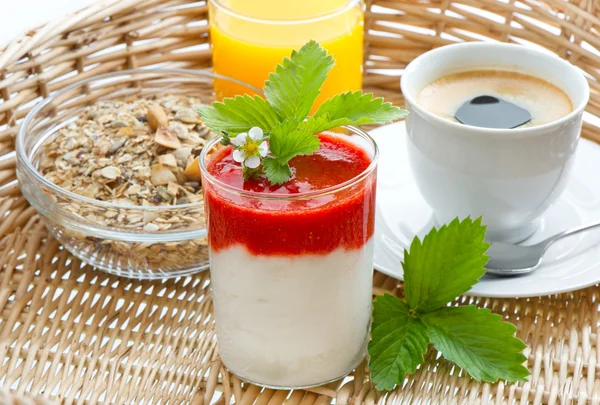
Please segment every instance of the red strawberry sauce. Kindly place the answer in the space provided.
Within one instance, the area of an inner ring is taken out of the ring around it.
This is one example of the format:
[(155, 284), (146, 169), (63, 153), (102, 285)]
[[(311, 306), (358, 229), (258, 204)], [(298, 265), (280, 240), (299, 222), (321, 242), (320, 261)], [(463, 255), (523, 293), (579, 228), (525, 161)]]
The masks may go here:
[(236, 189), (251, 192), (266, 193), (281, 200), (273, 200), (242, 196), (231, 190), (205, 180), (204, 184), (210, 247), (216, 252), (237, 244), (245, 246), (251, 253), (265, 255), (326, 254), (340, 247), (348, 250), (360, 248), (372, 237), (374, 230), (375, 192), (375, 171), (351, 187), (325, 195), (292, 200), (285, 199), (301, 193), (312, 192), (338, 185), (359, 175), (370, 165), (371, 159), (364, 150), (338, 137), (320, 134), (321, 148), (311, 156), (299, 156), (289, 161), (293, 176), (288, 182), (280, 186), (269, 185), (265, 180), (243, 181), (241, 165), (232, 160), (232, 147), (225, 147), (213, 154), (207, 165), (207, 171), (216, 179)]

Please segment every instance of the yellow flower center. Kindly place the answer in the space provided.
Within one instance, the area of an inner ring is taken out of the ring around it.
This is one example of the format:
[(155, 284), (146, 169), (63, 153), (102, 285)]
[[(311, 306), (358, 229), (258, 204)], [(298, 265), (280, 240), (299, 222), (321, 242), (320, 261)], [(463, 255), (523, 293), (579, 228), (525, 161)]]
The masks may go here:
[(253, 142), (248, 142), (245, 146), (246, 151), (246, 155), (250, 156), (255, 154), (257, 150), (257, 145)]

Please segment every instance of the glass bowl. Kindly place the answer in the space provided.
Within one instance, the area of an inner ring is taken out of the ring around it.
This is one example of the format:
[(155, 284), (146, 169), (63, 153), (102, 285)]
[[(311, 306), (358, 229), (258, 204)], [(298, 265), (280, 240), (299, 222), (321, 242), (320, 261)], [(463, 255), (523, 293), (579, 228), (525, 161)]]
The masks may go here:
[(141, 279), (154, 279), (181, 276), (207, 269), (209, 265), (206, 227), (203, 201), (177, 203), (170, 205), (135, 205), (102, 201), (61, 188), (43, 176), (38, 169), (42, 158), (47, 159), (43, 145), (56, 137), (59, 130), (74, 122), (79, 114), (97, 101), (120, 100), (130, 97), (147, 97), (170, 94), (196, 97), (203, 105), (214, 102), (213, 79), (231, 81), (253, 92), (260, 91), (237, 80), (201, 71), (162, 68), (128, 70), (95, 76), (71, 85), (45, 99), (28, 114), (20, 127), (17, 137), (17, 176), (23, 194), (42, 216), (49, 231), (73, 254), (88, 264), (115, 275)]

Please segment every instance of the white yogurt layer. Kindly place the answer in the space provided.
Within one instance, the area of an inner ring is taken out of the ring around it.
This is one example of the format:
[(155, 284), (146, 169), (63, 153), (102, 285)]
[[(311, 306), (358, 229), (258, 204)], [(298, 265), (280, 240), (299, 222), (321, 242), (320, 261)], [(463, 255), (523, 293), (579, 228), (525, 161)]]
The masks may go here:
[(339, 249), (325, 255), (279, 256), (260, 256), (251, 254), (243, 246), (236, 246), (211, 254), (211, 274), (215, 308), (215, 317), (220, 355), (225, 365), (238, 376), (251, 382), (274, 387), (300, 387), (320, 384), (343, 376), (350, 372), (365, 356), (369, 330), (372, 298), (373, 244), (372, 238), (363, 248), (350, 251)]

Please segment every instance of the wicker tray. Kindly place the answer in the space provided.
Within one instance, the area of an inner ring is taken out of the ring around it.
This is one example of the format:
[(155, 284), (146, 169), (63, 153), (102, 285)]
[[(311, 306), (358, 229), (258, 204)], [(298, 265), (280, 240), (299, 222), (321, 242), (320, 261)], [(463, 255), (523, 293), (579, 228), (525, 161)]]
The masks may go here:
[[(46, 399), (62, 403), (191, 403), (196, 404), (323, 405), (335, 399), (337, 403), (395, 404), (400, 403), (594, 403), (600, 403), (598, 308), (600, 286), (571, 293), (532, 299), (460, 299), (461, 304), (469, 302), (488, 307), (518, 325), (520, 338), (526, 341), (530, 381), (523, 384), (478, 384), (431, 354), (423, 368), (392, 393), (376, 392), (363, 365), (346, 380), (307, 391), (273, 391), (242, 383), (224, 370), (216, 351), (208, 273), (177, 280), (145, 282), (115, 278), (82, 265), (47, 234), (35, 211), (24, 200), (15, 179), (14, 138), (19, 121), (40, 98), (82, 78), (115, 70), (168, 63), (173, 66), (201, 69), (210, 69), (206, 4), (180, 0), (113, 0), (97, 4), (64, 20), (51, 23), (9, 43), (0, 54), (0, 279), (0, 383), (5, 391), (0, 392), (0, 404), (44, 403)], [(488, 39), (540, 45), (577, 64), (588, 74), (592, 91), (588, 112), (600, 116), (600, 52), (600, 8), (595, 1), (473, 0), (374, 0), (367, 3), (365, 88), (401, 104), (397, 74), (411, 59), (431, 48), (456, 41)], [(374, 293), (403, 294), (402, 284), (376, 272)], [(600, 142), (600, 128), (586, 122), (583, 135)], [(43, 399), (24, 399), (23, 393)]]

